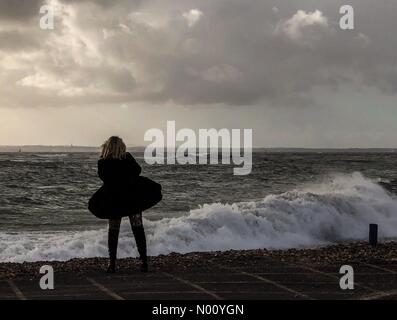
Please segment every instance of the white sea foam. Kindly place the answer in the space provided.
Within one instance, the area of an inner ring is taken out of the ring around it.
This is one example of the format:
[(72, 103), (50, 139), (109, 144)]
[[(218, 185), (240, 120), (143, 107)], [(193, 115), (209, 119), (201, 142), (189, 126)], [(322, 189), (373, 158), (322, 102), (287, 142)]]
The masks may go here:
[[(159, 221), (144, 221), (148, 239), (149, 255), (157, 255), (173, 252), (209, 251), (235, 249), (276, 248), (286, 248), (325, 245), (347, 240), (365, 240), (368, 235), (368, 223), (379, 223), (379, 238), (397, 238), (397, 198), (387, 192), (377, 184), (357, 173), (348, 176), (336, 176), (326, 182), (277, 195), (270, 195), (260, 201), (235, 203), (230, 205), (217, 203), (206, 205), (191, 211), (185, 216), (177, 218), (166, 218)], [(48, 233), (26, 233), (10, 234), (0, 233), (0, 261), (11, 261), (15, 262), (45, 260), (66, 260), (77, 257), (86, 257), (107, 256), (107, 248), (106, 229), (92, 231)], [(137, 256), (135, 245), (127, 221), (123, 222), (119, 245), (119, 257)]]
[(34, 154), (35, 157), (46, 158), (53, 158), (66, 157), (69, 155), (66, 153), (44, 153), (40, 154), (41, 153), (37, 154)]

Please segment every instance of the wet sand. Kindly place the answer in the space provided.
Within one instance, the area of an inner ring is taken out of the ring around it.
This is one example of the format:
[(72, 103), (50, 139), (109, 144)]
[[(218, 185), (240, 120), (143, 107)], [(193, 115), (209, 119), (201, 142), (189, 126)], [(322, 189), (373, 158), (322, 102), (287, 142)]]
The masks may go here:
[[(0, 299), (176, 299), (354, 299), (397, 299), (397, 242), (384, 242), (373, 248), (366, 243), (359, 242), (309, 249), (271, 250), (234, 250), (223, 252), (206, 252), (162, 255), (150, 258), (150, 272), (146, 274), (140, 272), (138, 259), (118, 259), (118, 270), (117, 274), (106, 274), (107, 258), (98, 258), (73, 259), (63, 262), (56, 261), (25, 263), (0, 263)], [(55, 273), (55, 290), (42, 290), (39, 286), (39, 269), (43, 264), (52, 265)], [(341, 265), (351, 265), (354, 270), (355, 286), (353, 290), (342, 290), (338, 282), (342, 276), (339, 272)]]

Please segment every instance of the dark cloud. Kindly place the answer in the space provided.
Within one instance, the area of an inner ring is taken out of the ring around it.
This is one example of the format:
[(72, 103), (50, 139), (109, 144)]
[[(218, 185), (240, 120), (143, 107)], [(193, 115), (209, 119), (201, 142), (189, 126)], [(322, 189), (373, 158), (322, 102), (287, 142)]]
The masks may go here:
[(4, 21), (11, 20), (17, 20), (23, 23), (27, 20), (31, 19), (38, 16), (40, 7), (44, 2), (44, 0), (0, 0), (0, 19)]
[(36, 50), (40, 48), (40, 43), (39, 39), (33, 38), (28, 34), (15, 30), (11, 31), (0, 31), (0, 50), (6, 52), (11, 52), (27, 51)]
[(104, 7), (110, 7), (119, 6), (124, 8), (125, 9), (138, 6), (144, 2), (144, 0), (121, 0), (117, 1), (105, 0), (59, 0), (62, 2), (66, 4), (73, 4), (71, 5), (82, 3), (89, 3)]

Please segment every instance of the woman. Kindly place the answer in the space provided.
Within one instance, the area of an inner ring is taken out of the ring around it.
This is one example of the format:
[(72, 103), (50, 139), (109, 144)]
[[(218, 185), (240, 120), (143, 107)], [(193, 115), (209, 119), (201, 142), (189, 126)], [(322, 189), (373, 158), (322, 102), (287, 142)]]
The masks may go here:
[[(137, 179), (141, 172), (141, 167), (136, 161), (130, 153), (126, 152), (126, 146), (121, 138), (112, 135), (103, 145), (100, 158), (98, 162), (98, 174), (100, 178), (104, 183), (105, 190), (112, 200), (114, 210), (117, 211), (118, 205), (124, 203), (130, 199), (133, 188), (134, 179)], [(146, 238), (142, 221), (142, 213), (137, 213), (129, 215), (130, 224), (135, 238), (137, 247), (142, 264), (140, 269), (144, 272), (148, 272), (148, 268)], [(116, 272), (116, 261), (118, 241), (120, 226), (122, 218), (114, 211), (114, 218), (109, 219), (108, 244), (110, 262), (107, 272), (112, 273)]]

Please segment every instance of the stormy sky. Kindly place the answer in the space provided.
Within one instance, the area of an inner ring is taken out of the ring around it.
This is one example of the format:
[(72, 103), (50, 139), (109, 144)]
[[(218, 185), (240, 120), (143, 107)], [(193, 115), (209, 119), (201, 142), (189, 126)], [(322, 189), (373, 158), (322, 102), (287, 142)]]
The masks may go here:
[[(396, 95), (397, 91), (397, 0), (349, 0), (355, 11), (353, 31), (339, 28), (339, 8), (347, 2), (336, 0), (123, 0), (116, 1), (96, 0), (0, 0), (0, 144), (99, 145), (108, 135), (121, 135), (129, 145), (142, 145), (144, 132), (151, 128), (165, 129), (167, 120), (175, 120), (177, 128), (252, 128), (254, 145), (268, 147), (396, 147), (397, 117)], [(40, 29), (40, 7), (47, 3), (55, 8), (54, 30)]]

